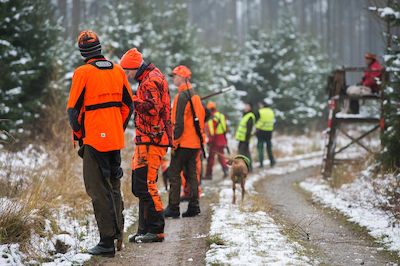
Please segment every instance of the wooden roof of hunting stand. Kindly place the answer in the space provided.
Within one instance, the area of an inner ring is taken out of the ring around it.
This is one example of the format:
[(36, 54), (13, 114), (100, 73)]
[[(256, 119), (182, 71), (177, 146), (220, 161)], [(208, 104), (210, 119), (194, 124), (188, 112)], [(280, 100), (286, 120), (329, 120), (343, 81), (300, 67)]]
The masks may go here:
[[(324, 178), (327, 178), (331, 176), (334, 166), (339, 160), (335, 159), (335, 156), (354, 144), (358, 145), (370, 153), (373, 151), (361, 142), (362, 139), (379, 129), (383, 132), (384, 128), (383, 107), (384, 91), (383, 89), (387, 80), (387, 73), (383, 70), (380, 93), (371, 95), (357, 97), (357, 98), (367, 100), (374, 100), (380, 102), (380, 117), (364, 117), (359, 115), (347, 116), (337, 116), (337, 114), (343, 105), (344, 98), (348, 97), (342, 92), (346, 92), (346, 73), (353, 72), (362, 72), (367, 69), (360, 67), (343, 67), (332, 72), (332, 75), (328, 78), (329, 108), (328, 127), (326, 131), (327, 136), (326, 139), (323, 156), (323, 162), (321, 172)], [(359, 125), (367, 123), (372, 125), (373, 127), (369, 130), (356, 137), (351, 136), (341, 125), (349, 123)], [(349, 143), (343, 147), (339, 149), (336, 148), (336, 139), (339, 132), (351, 140)]]

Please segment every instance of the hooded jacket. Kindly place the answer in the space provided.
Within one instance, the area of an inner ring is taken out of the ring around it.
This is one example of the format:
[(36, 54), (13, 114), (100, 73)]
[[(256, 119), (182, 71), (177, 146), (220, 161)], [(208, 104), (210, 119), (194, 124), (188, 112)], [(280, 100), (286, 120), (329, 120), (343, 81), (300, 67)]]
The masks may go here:
[(377, 78), (381, 78), (383, 68), (377, 60), (373, 60), (373, 62), (369, 65), (367, 69), (364, 73), (364, 75), (362, 79), (362, 85), (372, 88), (370, 89), (375, 93), (379, 91), (379, 86), (377, 83)]

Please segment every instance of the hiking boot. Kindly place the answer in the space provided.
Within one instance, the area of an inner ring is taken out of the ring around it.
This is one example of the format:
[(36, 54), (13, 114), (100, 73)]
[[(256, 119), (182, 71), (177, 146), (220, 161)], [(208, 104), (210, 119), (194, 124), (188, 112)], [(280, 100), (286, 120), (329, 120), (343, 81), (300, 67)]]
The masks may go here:
[(172, 218), (177, 219), (175, 218), (180, 218), (180, 213), (179, 209), (175, 210), (171, 209), (169, 206), (164, 210), (164, 214), (163, 212), (165, 218), (171, 217)]
[(276, 161), (274, 160), (272, 161), (271, 161), (270, 165), (272, 169), (276, 164)]
[(200, 213), (201, 212), (199, 207), (195, 208), (188, 208), (187, 211), (182, 214), (182, 217), (193, 217), (199, 215)]
[(129, 242), (138, 243), (137, 240), (137, 238), (146, 235), (142, 233), (137, 233), (134, 235), (129, 236), (128, 240)]
[(103, 245), (105, 244), (102, 242), (101, 242), (94, 247), (86, 251), (88, 252), (86, 253), (97, 256), (110, 257), (114, 257), (115, 255), (115, 249), (114, 245), (108, 246), (108, 247)]
[(145, 243), (160, 242), (164, 241), (164, 235), (163, 233), (157, 234), (149, 233), (145, 233), (147, 234), (136, 237), (136, 243)]

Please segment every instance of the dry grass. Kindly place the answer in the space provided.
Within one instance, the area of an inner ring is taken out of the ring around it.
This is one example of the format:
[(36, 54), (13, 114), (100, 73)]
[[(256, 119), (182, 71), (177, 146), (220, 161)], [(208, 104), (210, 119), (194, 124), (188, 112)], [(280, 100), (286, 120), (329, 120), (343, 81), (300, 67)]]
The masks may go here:
[(329, 183), (332, 188), (340, 188), (342, 185), (351, 183), (360, 175), (361, 171), (365, 169), (365, 161), (370, 161), (368, 160), (348, 160), (344, 162), (335, 166), (333, 170), (332, 177), (333, 178), (329, 179)]
[(46, 198), (44, 193), (45, 183), (45, 178), (38, 176), (34, 176), (30, 188), (22, 193), (10, 200), (3, 200), (2, 202), (0, 216), (0, 244), (9, 243), (20, 243), (24, 251), (30, 251), (29, 244), (31, 233), (34, 232), (39, 235), (44, 235), (45, 225), (45, 219), (50, 216), (50, 201)]

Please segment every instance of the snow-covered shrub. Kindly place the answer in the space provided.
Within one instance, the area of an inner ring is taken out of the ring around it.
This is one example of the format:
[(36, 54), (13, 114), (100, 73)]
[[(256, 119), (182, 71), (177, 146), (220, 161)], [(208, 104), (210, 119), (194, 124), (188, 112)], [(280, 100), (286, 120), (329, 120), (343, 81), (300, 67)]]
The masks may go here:
[(389, 215), (395, 218), (397, 222), (400, 222), (400, 174), (387, 174), (373, 180), (372, 184), (375, 192), (377, 196), (378, 202), (379, 207), (386, 211)]

